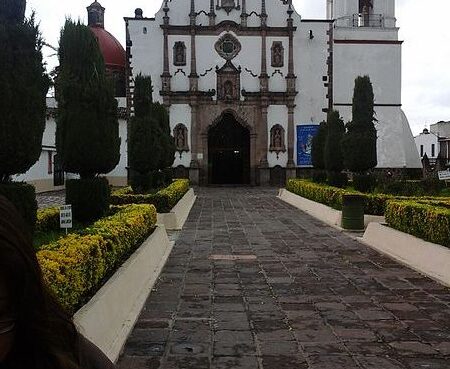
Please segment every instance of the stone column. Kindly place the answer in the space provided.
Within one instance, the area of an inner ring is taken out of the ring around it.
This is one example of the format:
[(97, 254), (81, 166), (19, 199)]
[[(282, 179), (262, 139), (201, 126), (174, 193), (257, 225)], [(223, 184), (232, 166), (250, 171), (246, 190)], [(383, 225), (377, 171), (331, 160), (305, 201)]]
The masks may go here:
[(248, 16), (246, 6), (246, 0), (242, 0), (242, 4), (241, 19), (241, 26), (243, 27), (247, 27), (247, 20)]
[(163, 46), (163, 74), (161, 75), (162, 81), (163, 102), (166, 107), (170, 105), (170, 98), (169, 94), (171, 90), (171, 78), (169, 66), (169, 60), (168, 37), (168, 31), (170, 20), (168, 15), (169, 9), (167, 0), (166, 1), (163, 10), (165, 14), (163, 18), (163, 35), (164, 39)]

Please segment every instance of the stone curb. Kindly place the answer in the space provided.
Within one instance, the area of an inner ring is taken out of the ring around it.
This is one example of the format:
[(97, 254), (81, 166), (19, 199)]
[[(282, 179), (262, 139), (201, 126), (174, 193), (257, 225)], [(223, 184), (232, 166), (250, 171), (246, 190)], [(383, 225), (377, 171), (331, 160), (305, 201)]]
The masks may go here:
[(104, 352), (109, 359), (115, 362), (118, 358), (125, 342), (135, 323), (172, 249), (173, 245), (169, 240), (164, 226), (156, 226), (153, 233), (142, 245), (117, 271), (89, 302), (76, 313), (74, 317), (75, 323), (81, 332)]

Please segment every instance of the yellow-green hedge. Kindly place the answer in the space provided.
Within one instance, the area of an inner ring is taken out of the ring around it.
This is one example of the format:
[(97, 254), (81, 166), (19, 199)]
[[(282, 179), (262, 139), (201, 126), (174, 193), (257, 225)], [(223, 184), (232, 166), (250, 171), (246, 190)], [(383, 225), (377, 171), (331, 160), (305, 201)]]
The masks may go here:
[(60, 209), (57, 207), (50, 207), (52, 208), (40, 209), (37, 212), (37, 220), (35, 228), (36, 232), (45, 232), (54, 230), (58, 230), (60, 226)]
[(388, 201), (394, 199), (394, 197), (390, 195), (380, 194), (365, 194), (355, 191), (351, 191), (327, 185), (315, 183), (308, 180), (298, 179), (292, 179), (287, 182), (287, 190), (301, 196), (316, 202), (318, 202), (338, 210), (342, 210), (343, 195), (348, 194), (359, 194), (365, 198), (365, 214), (383, 216), (385, 211), (386, 205)]
[(427, 241), (450, 247), (450, 210), (447, 203), (445, 208), (437, 204), (413, 201), (391, 201), (387, 204), (385, 216), (388, 225), (397, 230), (410, 234)]
[(188, 179), (178, 179), (173, 181), (173, 183), (167, 187), (154, 194), (134, 194), (130, 186), (128, 187), (114, 191), (111, 197), (111, 203), (115, 205), (134, 204), (151, 204), (155, 206), (158, 213), (168, 213), (188, 191), (190, 184)]
[(101, 286), (104, 280), (113, 273), (130, 254), (134, 252), (151, 233), (155, 227), (157, 215), (154, 205), (130, 205), (122, 207), (113, 215), (99, 220), (80, 234), (70, 234), (49, 245), (43, 247), (37, 254), (45, 279), (63, 305), (73, 312), (89, 299)]

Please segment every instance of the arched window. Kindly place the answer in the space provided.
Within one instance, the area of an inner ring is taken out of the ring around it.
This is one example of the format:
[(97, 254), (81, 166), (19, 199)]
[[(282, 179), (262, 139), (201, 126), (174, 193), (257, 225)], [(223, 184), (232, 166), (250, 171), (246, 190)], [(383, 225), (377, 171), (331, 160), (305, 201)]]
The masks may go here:
[(180, 159), (183, 152), (189, 152), (188, 135), (188, 131), (187, 127), (183, 124), (180, 123), (175, 126), (173, 133), (174, 139), (175, 141), (176, 151), (178, 151), (180, 155)]
[(286, 152), (285, 137), (285, 131), (284, 129), (281, 125), (277, 124), (271, 128), (270, 135), (270, 144), (269, 151), (272, 152), (276, 152), (278, 158), (279, 154), (282, 152)]

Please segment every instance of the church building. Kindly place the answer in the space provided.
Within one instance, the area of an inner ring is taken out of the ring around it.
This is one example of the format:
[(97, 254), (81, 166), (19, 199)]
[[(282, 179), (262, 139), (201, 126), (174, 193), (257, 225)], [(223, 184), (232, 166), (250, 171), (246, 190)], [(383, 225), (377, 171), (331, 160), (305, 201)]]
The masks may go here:
[(311, 166), (311, 140), (319, 124), (331, 109), (338, 109), (345, 122), (350, 121), (354, 81), (357, 76), (368, 75), (372, 80), (375, 96), (378, 138), (378, 168), (394, 169), (422, 168), (408, 121), (401, 107), (401, 49), (395, 15), (395, 0), (323, 0), (327, 10), (327, 19), (319, 20), (304, 19), (296, 11), (291, 0), (165, 0), (154, 18), (146, 18), (141, 9), (136, 9), (134, 17), (126, 18), (127, 88), (127, 110), (132, 114), (133, 79), (140, 73), (153, 77), (154, 99), (167, 107), (177, 147), (175, 165), (177, 173), (184, 174), (197, 184), (267, 184), (276, 179), (295, 177), (298, 172)]

